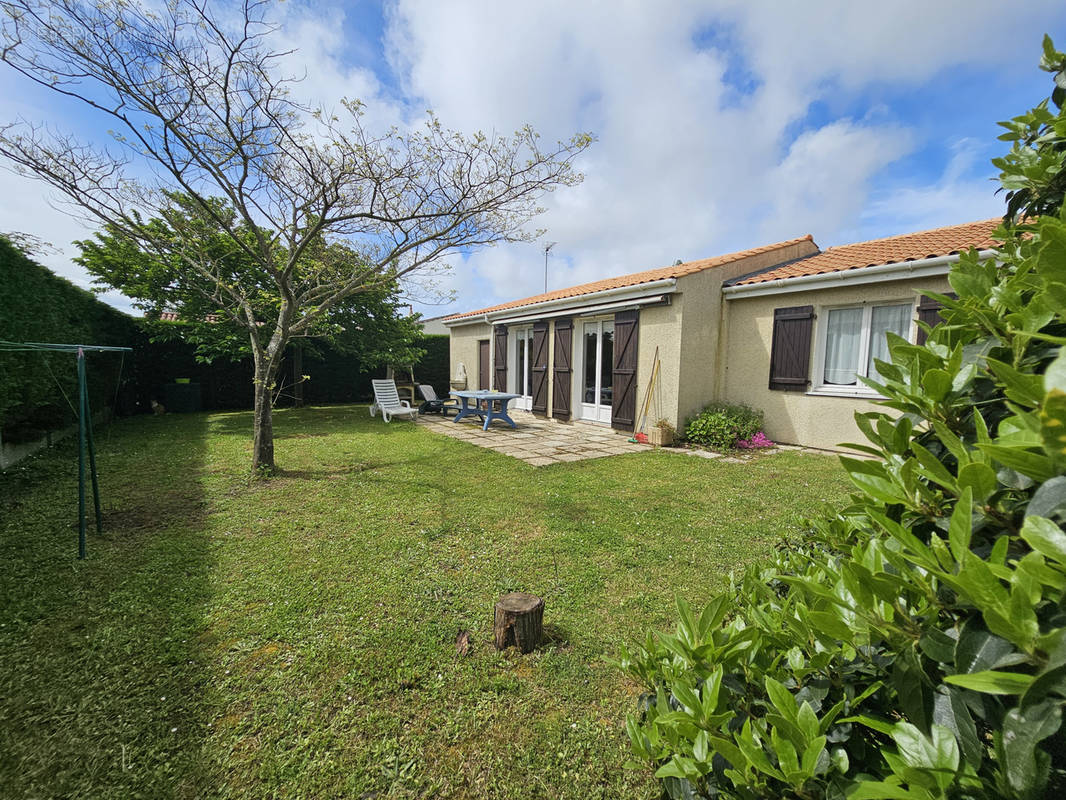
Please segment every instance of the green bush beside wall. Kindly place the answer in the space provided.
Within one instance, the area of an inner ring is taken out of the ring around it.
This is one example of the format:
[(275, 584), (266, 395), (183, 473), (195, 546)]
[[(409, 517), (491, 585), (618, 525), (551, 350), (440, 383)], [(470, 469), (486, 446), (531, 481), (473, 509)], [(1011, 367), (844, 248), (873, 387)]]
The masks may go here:
[[(0, 236), (0, 340), (128, 346), (142, 346), (146, 343), (135, 319), (101, 302), (90, 292), (76, 286), (27, 257), (6, 239)], [(64, 426), (77, 418), (63, 395), (77, 402), (76, 357), (66, 353), (6, 352), (0, 355), (0, 429), (6, 442), (34, 439), (42, 432)], [(96, 411), (113, 403), (121, 359), (117, 354), (88, 354), (90, 403)], [(128, 356), (124, 368), (131, 367)]]

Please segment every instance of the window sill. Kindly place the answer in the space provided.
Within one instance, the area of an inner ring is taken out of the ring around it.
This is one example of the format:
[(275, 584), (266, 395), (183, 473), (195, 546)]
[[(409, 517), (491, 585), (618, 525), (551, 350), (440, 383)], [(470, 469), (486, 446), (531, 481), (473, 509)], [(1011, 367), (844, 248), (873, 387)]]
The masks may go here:
[(884, 396), (873, 390), (863, 387), (859, 388), (855, 387), (842, 387), (820, 386), (806, 392), (807, 396), (835, 397), (855, 399), (874, 400), (884, 399)]

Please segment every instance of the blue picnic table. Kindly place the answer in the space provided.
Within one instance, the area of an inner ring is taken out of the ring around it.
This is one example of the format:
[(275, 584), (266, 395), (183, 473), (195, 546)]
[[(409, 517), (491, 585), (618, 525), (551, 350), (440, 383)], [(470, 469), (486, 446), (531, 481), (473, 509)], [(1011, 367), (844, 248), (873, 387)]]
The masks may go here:
[(461, 410), (452, 422), (458, 422), (467, 416), (478, 415), (483, 421), (483, 430), (488, 430), (489, 424), (494, 420), (503, 420), (513, 428), (517, 428), (516, 424), (507, 413), (507, 406), (510, 401), (521, 395), (484, 390), (474, 391), (454, 391), (450, 393), (461, 400)]

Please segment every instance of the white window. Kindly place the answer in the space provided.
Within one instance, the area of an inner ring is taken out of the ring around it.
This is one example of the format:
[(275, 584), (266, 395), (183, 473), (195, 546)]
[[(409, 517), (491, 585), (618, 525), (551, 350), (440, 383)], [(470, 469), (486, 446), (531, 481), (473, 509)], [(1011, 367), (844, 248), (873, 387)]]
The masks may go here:
[(913, 319), (915, 312), (913, 303), (878, 304), (823, 309), (813, 386), (815, 392), (841, 394), (874, 394), (873, 390), (861, 383), (860, 376), (878, 380), (875, 360), (889, 361), (887, 333), (892, 332), (908, 340), (912, 339)]

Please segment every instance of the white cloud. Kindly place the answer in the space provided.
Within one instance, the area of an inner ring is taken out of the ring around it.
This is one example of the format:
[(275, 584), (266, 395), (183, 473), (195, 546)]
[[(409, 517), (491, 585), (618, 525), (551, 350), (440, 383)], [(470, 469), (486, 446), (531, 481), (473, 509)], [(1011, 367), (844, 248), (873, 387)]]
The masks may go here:
[(894, 187), (874, 197), (863, 211), (861, 225), (865, 231), (883, 231), (894, 228), (897, 233), (949, 225), (964, 220), (974, 220), (1002, 216), (1004, 209), (1003, 196), (994, 194), (998, 184), (993, 181), (995, 170), (989, 165), (985, 145), (970, 139), (962, 139), (952, 144), (953, 155), (938, 178), (930, 183)]
[(863, 205), (855, 205), (855, 199), (865, 196), (872, 175), (907, 153), (911, 146), (909, 133), (898, 128), (861, 126), (847, 120), (841, 120), (802, 134), (794, 141), (785, 157), (767, 176), (774, 192), (762, 221), (763, 238), (769, 241), (791, 238), (808, 233), (823, 235), (856, 224), (861, 214)]
[[(705, 256), (810, 232), (836, 244), (838, 233), (866, 227), (872, 180), (919, 144), (920, 134), (896, 119), (876, 95), (879, 85), (920, 85), (952, 66), (1006, 64), (1032, 72), (1039, 30), (1056, 6), (1040, 2), (1015, 9), (1006, 21), (998, 2), (934, 3), (912, 1), (872, 4), (839, 1), (799, 4), (732, 2), (671, 4), (668, 14), (659, 5), (553, 0), (532, 4), (398, 0), (391, 18), (391, 56), (412, 97), (421, 97), (451, 126), (508, 128), (528, 120), (552, 138), (590, 128), (600, 140), (582, 163), (587, 181), (548, 199), (548, 212), (540, 221), (566, 261), (550, 282), (556, 287)], [(540, 290), (527, 276), (543, 268), (538, 249), (514, 246), (480, 252), (461, 266), (480, 278), (471, 282), (456, 272), (457, 308), (466, 309)], [(966, 221), (976, 204), (953, 191), (969, 184), (960, 178), (937, 187), (909, 187), (916, 227), (923, 227), (918, 195), (937, 208), (937, 220)], [(862, 100), (870, 111), (864, 120), (833, 119), (791, 137), (815, 100), (832, 107), (843, 97)], [(753, 89), (747, 96), (732, 84), (737, 69), (749, 71)], [(700, 35), (710, 32), (712, 45), (700, 50)], [(877, 207), (888, 215), (887, 199)]]
[[(974, 163), (988, 157), (960, 144), (942, 176), (885, 182), (886, 168), (932, 144), (884, 98), (882, 88), (921, 87), (935, 80), (949, 93), (957, 77), (974, 65), (1032, 75), (1041, 31), (1066, 19), (1059, 2), (1035, 0), (1003, 12), (1001, 3), (900, 0), (875, 4), (828, 0), (800, 3), (702, 2), (655, 3), (551, 0), (519, 4), (480, 0), (395, 0), (387, 5), (386, 55), (399, 81), (399, 89), (371, 70), (380, 46), (357, 28), (358, 5), (294, 2), (271, 7), (280, 17), (278, 48), (296, 48), (285, 67), (308, 76), (297, 91), (330, 107), (344, 95), (365, 100), (371, 126), (408, 125), (432, 107), (448, 127), (506, 133), (528, 121), (550, 141), (589, 129), (600, 140), (581, 160), (586, 182), (546, 198), (547, 213), (534, 223), (558, 243), (550, 262), (550, 286), (556, 287), (715, 254), (811, 232), (822, 244), (961, 221), (992, 215), (998, 203)], [(541, 291), (544, 255), (538, 244), (503, 246), (452, 260), (456, 270), (442, 280), (457, 293), (456, 311)], [(65, 214), (48, 208), (41, 185), (0, 173), (0, 229), (22, 229), (60, 245), (88, 234)], [(11, 70), (0, 69), (0, 120), (21, 111), (31, 118), (64, 121), (65, 108), (39, 92), (26, 92)], [(815, 102), (824, 109), (816, 123), (806, 116)], [(78, 275), (77, 269), (49, 258), (66, 275)]]

